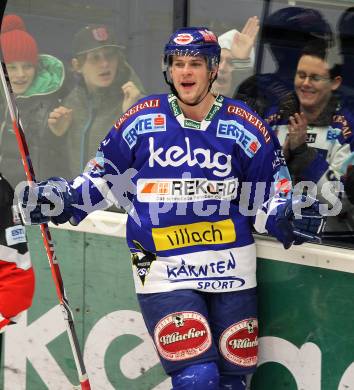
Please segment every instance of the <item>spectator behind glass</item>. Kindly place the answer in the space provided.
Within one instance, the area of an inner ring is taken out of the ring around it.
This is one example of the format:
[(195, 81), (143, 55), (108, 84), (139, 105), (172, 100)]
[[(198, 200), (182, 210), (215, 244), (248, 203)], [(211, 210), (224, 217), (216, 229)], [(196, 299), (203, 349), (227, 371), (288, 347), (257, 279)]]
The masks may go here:
[[(348, 166), (353, 162), (353, 111), (342, 105), (340, 99), (336, 93), (341, 84), (341, 67), (336, 64), (340, 61), (337, 48), (327, 49), (326, 41), (316, 40), (306, 46), (299, 60), (294, 81), (295, 90), (293, 99), (295, 103), (292, 109), (282, 107), (287, 102), (282, 102), (269, 110), (266, 120), (277, 133), (282, 146), (290, 173), (295, 183), (302, 181), (311, 181), (317, 184), (318, 194), (322, 201), (333, 204), (333, 198), (329, 194), (335, 187), (337, 181), (344, 181)], [(350, 199), (353, 195), (354, 187), (347, 194)], [(343, 212), (347, 207), (349, 202), (345, 202)], [(287, 112), (286, 117), (283, 112)]]
[(221, 48), (221, 60), (220, 60), (218, 76), (213, 85), (212, 88), (213, 93), (225, 95), (223, 96), (231, 97), (235, 89), (243, 80), (251, 75), (253, 71), (254, 61), (255, 58), (254, 49), (255, 40), (259, 30), (259, 19), (256, 15), (248, 19), (241, 32), (239, 32), (235, 29), (230, 30), (219, 36), (218, 41)]
[(243, 100), (249, 104), (262, 118), (266, 109), (280, 101), (288, 99), (292, 96), (293, 84), (296, 67), (302, 50), (309, 41), (315, 38), (322, 38), (328, 40), (332, 40), (332, 34), (330, 26), (318, 11), (313, 9), (293, 6), (278, 10), (267, 17), (262, 28), (261, 37), (263, 43), (267, 43), (276, 65), (276, 69), (274, 73), (257, 74), (244, 81), (234, 93), (234, 97)]
[(49, 117), (48, 124), (53, 131), (66, 132), (69, 140), (68, 154), (71, 170), (66, 176), (72, 177), (80, 172), (84, 167), (84, 163), (94, 156), (100, 141), (104, 137), (106, 129), (112, 127), (114, 121), (134, 103), (137, 99), (142, 97), (144, 93), (142, 84), (135, 72), (126, 61), (111, 29), (102, 25), (92, 25), (84, 28), (75, 35), (73, 43), (74, 58), (72, 60), (72, 68), (79, 77), (79, 82), (63, 101), (62, 105), (54, 110)]
[[(47, 122), (49, 112), (58, 105), (65, 76), (63, 63), (58, 59), (48, 54), (38, 54), (37, 41), (27, 32), (23, 19), (16, 15), (6, 15), (3, 20), (0, 38), (2, 52), (13, 91), (16, 97), (16, 102), (27, 139), (32, 161), (37, 179), (53, 174), (53, 168), (58, 169), (61, 175), (67, 171), (65, 160), (59, 158), (65, 148), (65, 142), (60, 133), (52, 132), (48, 129)], [(10, 183), (14, 188), (20, 181), (25, 180), (24, 171), (21, 162), (15, 135), (12, 127), (12, 123), (4, 96), (0, 103), (0, 170), (6, 174)]]
[(353, 72), (354, 66), (354, 7), (350, 7), (344, 11), (339, 20), (337, 24), (337, 29), (339, 36), (342, 57), (343, 59), (343, 82), (340, 91), (345, 98), (354, 99), (354, 76)]

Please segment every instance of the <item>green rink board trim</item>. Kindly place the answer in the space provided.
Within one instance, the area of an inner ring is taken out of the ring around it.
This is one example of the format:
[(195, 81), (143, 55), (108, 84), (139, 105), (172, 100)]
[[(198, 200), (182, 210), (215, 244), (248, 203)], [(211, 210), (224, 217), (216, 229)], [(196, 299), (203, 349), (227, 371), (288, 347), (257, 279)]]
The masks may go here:
[[(321, 359), (320, 364), (321, 390), (336, 390), (345, 371), (354, 360), (354, 339), (353, 335), (354, 313), (353, 303), (354, 289), (354, 274), (265, 259), (259, 259), (258, 265), (260, 336), (283, 339), (298, 348), (309, 342), (318, 347)], [(75, 323), (81, 346), (87, 348), (86, 341), (92, 337), (91, 330), (98, 329), (104, 317), (106, 326), (117, 327), (112, 333), (131, 327), (135, 329), (139, 308), (134, 291), (129, 254), (125, 239), (56, 229), (51, 229), (68, 298), (75, 317)], [(128, 373), (127, 367), (122, 369), (122, 363), (129, 353), (143, 343), (141, 338), (126, 331), (110, 343), (104, 351), (104, 371), (112, 389), (135, 390), (153, 389), (167, 378), (158, 363), (136, 375)], [(32, 260), (36, 274), (36, 293), (33, 306), (28, 313), (28, 325), (37, 321), (58, 304), (55, 289), (42, 241), (39, 228), (31, 227), (27, 229)], [(289, 370), (279, 363), (270, 362), (261, 365), (252, 379), (251, 389), (256, 390), (297, 390), (296, 380)], [(77, 385), (77, 375), (66, 333), (62, 333), (48, 344), (48, 349), (70, 382)], [(48, 388), (29, 359), (26, 366), (26, 390), (44, 390)], [(121, 318), (121, 323), (114, 322), (109, 313), (127, 313), (127, 318)], [(0, 389), (4, 389), (3, 364), (0, 375)], [(96, 339), (97, 349), (104, 343), (104, 337)], [(96, 386), (94, 390), (105, 387)]]
[[(305, 343), (315, 343), (321, 351), (321, 390), (337, 390), (344, 372), (354, 360), (354, 338), (353, 334), (354, 314), (353, 298), (354, 294), (354, 274), (263, 259), (259, 259), (257, 272), (259, 295), (260, 336), (273, 336), (285, 339), (299, 348)], [(282, 389), (297, 390), (294, 380), (288, 370), (276, 363), (267, 363), (259, 367), (252, 381), (253, 389)], [(354, 389), (353, 381), (347, 389)]]

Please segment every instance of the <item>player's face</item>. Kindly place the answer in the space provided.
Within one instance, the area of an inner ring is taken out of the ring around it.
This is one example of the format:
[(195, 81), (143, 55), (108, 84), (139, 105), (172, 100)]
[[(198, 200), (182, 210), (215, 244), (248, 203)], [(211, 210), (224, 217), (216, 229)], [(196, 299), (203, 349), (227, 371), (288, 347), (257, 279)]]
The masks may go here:
[(170, 69), (170, 72), (173, 83), (182, 101), (192, 104), (200, 100), (207, 93), (209, 86), (211, 74), (207, 66), (206, 59), (201, 56), (174, 56), (172, 62)]
[(217, 78), (213, 84), (212, 90), (219, 94), (230, 97), (233, 92), (232, 89), (232, 74), (233, 68), (231, 51), (223, 48), (221, 51), (221, 55)]
[(32, 82), (35, 76), (36, 70), (35, 66), (28, 62), (17, 61), (19, 62), (13, 62), (6, 65), (11, 85), (13, 91), (16, 95), (23, 94), (28, 89)]
[(297, 68), (295, 79), (295, 90), (300, 102), (300, 105), (307, 110), (322, 110), (327, 104), (333, 91), (339, 87), (341, 80), (340, 76), (333, 79), (331, 79), (327, 63), (320, 58), (308, 55), (305, 55), (300, 58)]
[(87, 53), (85, 61), (79, 70), (82, 75), (89, 90), (95, 90), (99, 88), (103, 88), (108, 87), (112, 84), (116, 76), (117, 71), (118, 67), (118, 52), (116, 48), (112, 47), (105, 47), (94, 50)]

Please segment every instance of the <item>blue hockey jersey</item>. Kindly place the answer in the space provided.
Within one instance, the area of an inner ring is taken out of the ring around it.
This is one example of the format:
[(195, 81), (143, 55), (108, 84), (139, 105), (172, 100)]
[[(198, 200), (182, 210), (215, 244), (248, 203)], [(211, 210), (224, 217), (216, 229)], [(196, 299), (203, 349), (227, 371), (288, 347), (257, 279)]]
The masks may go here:
[(259, 232), (274, 232), (274, 209), (289, 196), (289, 176), (278, 141), (268, 126), (242, 102), (219, 96), (202, 122), (185, 118), (174, 94), (148, 96), (138, 102), (120, 117), (100, 146), (90, 170), (74, 180), (73, 185), (80, 195), (80, 201), (76, 207), (75, 219), (80, 222), (91, 210), (107, 206), (107, 199), (116, 202), (125, 207), (128, 213), (127, 232), (127, 242), (132, 254), (132, 261), (135, 284), (138, 293), (149, 293), (179, 289), (197, 289), (205, 291), (220, 292), (251, 288), (256, 285), (256, 255), (252, 229), (253, 224)]

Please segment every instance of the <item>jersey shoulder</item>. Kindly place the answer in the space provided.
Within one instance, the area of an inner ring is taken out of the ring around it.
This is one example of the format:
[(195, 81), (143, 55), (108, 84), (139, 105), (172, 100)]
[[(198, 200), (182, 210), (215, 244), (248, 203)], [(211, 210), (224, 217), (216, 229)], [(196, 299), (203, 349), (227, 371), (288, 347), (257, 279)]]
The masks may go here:
[(341, 103), (339, 107), (334, 114), (332, 118), (332, 127), (340, 129), (340, 134), (337, 140), (342, 144), (347, 143), (354, 144), (354, 113), (352, 108), (353, 106), (354, 100), (352, 101), (345, 101)]
[(113, 127), (117, 130), (121, 130), (136, 120), (139, 116), (148, 115), (152, 113), (155, 113), (161, 110), (165, 110), (165, 107), (167, 103), (167, 94), (156, 94), (152, 95), (146, 96), (140, 99), (133, 105), (124, 113), (120, 117), (115, 123)]
[(255, 136), (261, 144), (269, 144), (272, 139), (270, 127), (268, 125), (265, 121), (245, 103), (243, 101), (229, 98), (225, 97), (223, 105), (225, 106), (222, 112), (223, 119), (225, 119), (231, 123), (235, 122), (235, 125), (240, 129), (248, 132)]

